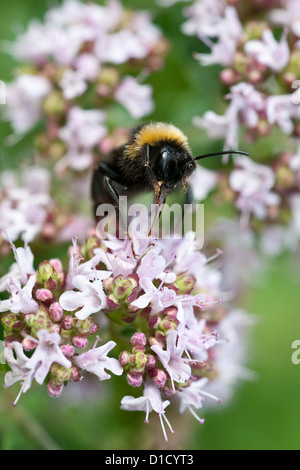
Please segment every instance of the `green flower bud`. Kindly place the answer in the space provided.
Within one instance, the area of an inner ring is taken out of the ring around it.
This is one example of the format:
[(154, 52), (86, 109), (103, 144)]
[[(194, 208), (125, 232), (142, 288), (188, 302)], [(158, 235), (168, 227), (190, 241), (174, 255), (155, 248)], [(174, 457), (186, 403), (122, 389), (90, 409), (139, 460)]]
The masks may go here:
[(247, 71), (248, 66), (250, 62), (250, 59), (245, 55), (241, 52), (237, 52), (234, 57), (234, 64), (233, 64), (236, 71), (240, 74), (244, 75)]
[(133, 369), (132, 367), (132, 372), (136, 373), (140, 373), (143, 372), (147, 363), (147, 356), (144, 352), (140, 351), (135, 354), (135, 363)]
[(248, 22), (245, 28), (245, 33), (247, 37), (247, 40), (257, 40), (261, 39), (263, 33), (268, 27), (267, 23), (255, 20)]
[(11, 313), (9, 313), (1, 317), (1, 323), (7, 332), (10, 331), (17, 331), (21, 330), (23, 326), (23, 322), (22, 321), (18, 316), (18, 315)]
[(63, 98), (61, 93), (58, 91), (52, 91), (44, 100), (42, 104), (42, 108), (45, 113), (49, 115), (59, 114), (63, 112), (65, 108), (65, 102)]
[(56, 385), (59, 385), (72, 379), (72, 368), (68, 369), (56, 363), (54, 363), (50, 369), (51, 379)]
[(100, 247), (101, 245), (101, 240), (94, 236), (90, 237), (89, 237), (84, 245), (81, 249), (81, 253), (84, 259), (87, 260), (88, 260), (94, 257), (94, 251), (95, 249)]
[(42, 329), (46, 329), (50, 331), (53, 324), (45, 307), (41, 306), (40, 306), (39, 310), (34, 314), (32, 314), (26, 318), (27, 323), (31, 330), (32, 335), (36, 335), (39, 330)]
[(59, 281), (59, 275), (54, 268), (48, 261), (45, 261), (41, 263), (40, 264), (37, 271), (37, 275), (36, 279), (38, 284), (45, 286), (45, 283), (51, 279), (51, 280), (55, 281)]
[(114, 279), (112, 286), (112, 291), (114, 298), (118, 301), (124, 301), (130, 296), (137, 285), (137, 282), (134, 277), (130, 278), (123, 278), (125, 277), (121, 275)]
[(179, 291), (179, 294), (184, 294), (190, 292), (191, 292), (195, 285), (196, 281), (194, 277), (192, 276), (191, 276), (188, 275), (177, 278), (177, 279), (175, 283), (176, 287), (178, 287)]

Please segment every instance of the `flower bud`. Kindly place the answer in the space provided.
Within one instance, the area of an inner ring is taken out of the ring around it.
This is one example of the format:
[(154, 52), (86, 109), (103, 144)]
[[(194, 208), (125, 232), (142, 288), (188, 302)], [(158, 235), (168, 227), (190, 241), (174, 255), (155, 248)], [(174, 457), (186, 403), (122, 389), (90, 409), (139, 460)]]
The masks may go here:
[(36, 299), (42, 301), (40, 302), (45, 302), (52, 299), (53, 298), (53, 294), (50, 290), (46, 289), (37, 289), (36, 294), (35, 292)]
[(150, 317), (148, 322), (149, 326), (151, 329), (156, 328), (158, 328), (160, 324), (160, 318), (156, 315), (154, 315)]
[(72, 374), (72, 380), (75, 382), (80, 382), (82, 380), (82, 376), (79, 370), (76, 366), (73, 366), (71, 370)]
[(23, 325), (23, 323), (17, 314), (12, 313), (8, 313), (1, 318), (1, 323), (6, 330), (11, 331), (17, 331), (21, 329)]
[(50, 259), (49, 262), (53, 267), (57, 273), (62, 273), (64, 272), (62, 264), (60, 260), (56, 258), (52, 259)]
[(55, 322), (59, 322), (62, 320), (63, 314), (63, 310), (59, 303), (58, 302), (54, 302), (49, 308), (49, 314), (51, 319)]
[(183, 294), (190, 293), (194, 287), (196, 282), (195, 278), (193, 276), (188, 275), (184, 276), (178, 277), (175, 283), (176, 287), (178, 287), (179, 291), (179, 294)]
[(49, 396), (53, 397), (54, 398), (61, 396), (64, 386), (63, 384), (56, 384), (50, 379), (47, 385), (47, 389)]
[(131, 345), (135, 347), (144, 347), (146, 344), (146, 337), (144, 333), (136, 332), (132, 337), (130, 341)]
[(58, 114), (63, 112), (65, 108), (65, 102), (60, 92), (55, 90), (50, 93), (43, 101), (42, 107), (44, 112), (49, 115), (51, 115)]
[(113, 283), (113, 294), (115, 298), (119, 301), (121, 300), (125, 300), (132, 292), (132, 283), (121, 275), (116, 278), (115, 279)]
[(89, 334), (94, 334), (98, 332), (100, 328), (99, 325), (95, 324), (97, 323), (92, 323), (92, 325), (91, 325), (89, 330)]
[(108, 294), (112, 292), (113, 281), (114, 281), (112, 277), (109, 277), (103, 280), (103, 286), (106, 293)]
[(143, 378), (141, 374), (135, 374), (130, 372), (128, 373), (127, 374), (127, 378), (129, 385), (134, 386), (132, 387), (137, 387), (141, 386), (142, 382), (143, 382)]
[(162, 347), (163, 349), (164, 345), (164, 342), (155, 337), (150, 337), (148, 341), (150, 346), (158, 345)]
[(64, 330), (71, 330), (73, 327), (73, 317), (70, 315), (66, 315), (68, 316), (63, 317), (61, 325)]
[(28, 325), (31, 329), (32, 334), (34, 335), (41, 329), (46, 329), (50, 331), (51, 328), (53, 324), (52, 323), (49, 317), (47, 309), (42, 305), (40, 305), (40, 307), (38, 311), (34, 314), (30, 315), (27, 319), (27, 323)]
[(95, 236), (88, 238), (84, 246), (82, 247), (81, 252), (84, 259), (87, 260), (91, 259), (95, 256), (94, 251), (95, 249), (100, 247), (101, 245), (101, 241)]
[(34, 350), (37, 346), (38, 343), (29, 338), (30, 337), (25, 337), (22, 341), (22, 346), (24, 351), (30, 351)]
[(166, 374), (164, 371), (156, 367), (155, 367), (149, 371), (149, 375), (151, 378), (159, 388), (161, 388), (165, 386), (166, 380), (167, 379)]
[(144, 367), (148, 370), (150, 370), (154, 368), (156, 363), (156, 360), (154, 356), (150, 354), (148, 354), (147, 356), (147, 360), (146, 367)]
[(247, 36), (247, 40), (257, 40), (261, 39), (263, 33), (268, 27), (269, 26), (265, 23), (260, 21), (254, 20), (248, 22), (245, 28), (245, 32)]
[(237, 72), (242, 75), (246, 73), (247, 71), (248, 66), (250, 62), (249, 58), (241, 52), (237, 52), (234, 57), (234, 67)]
[(130, 353), (127, 351), (122, 351), (119, 356), (119, 362), (122, 367), (126, 367), (124, 366), (128, 365), (130, 357)]
[(56, 271), (52, 265), (47, 261), (43, 261), (45, 262), (40, 263), (39, 267), (38, 267), (36, 279), (37, 283), (41, 285), (45, 285), (45, 283), (51, 279), (55, 281), (58, 281), (59, 277)]
[(132, 372), (140, 373), (144, 372), (145, 367), (147, 363), (147, 356), (144, 352), (140, 351), (135, 354), (135, 362), (134, 367), (132, 370)]
[(72, 368), (68, 369), (61, 365), (56, 363), (54, 363), (51, 367), (50, 371), (51, 377), (51, 381), (56, 384), (62, 384), (67, 381), (69, 381), (72, 377), (72, 373), (71, 369)]
[(240, 76), (235, 70), (231, 69), (224, 69), (220, 74), (220, 78), (221, 82), (227, 86), (231, 87), (232, 86), (238, 82), (240, 78)]
[(56, 323), (57, 324), (54, 324), (50, 327), (49, 331), (53, 333), (57, 333), (60, 334), (61, 332), (61, 327), (60, 325)]
[(44, 285), (46, 289), (48, 289), (54, 291), (58, 288), (58, 282), (51, 277), (46, 281), (45, 281)]
[(85, 348), (88, 344), (88, 339), (86, 337), (78, 336), (80, 335), (76, 335), (72, 337), (72, 343), (75, 347), (80, 348)]
[(62, 345), (60, 348), (65, 357), (69, 358), (73, 356), (75, 351), (73, 346), (70, 344), (64, 344), (66, 345)]

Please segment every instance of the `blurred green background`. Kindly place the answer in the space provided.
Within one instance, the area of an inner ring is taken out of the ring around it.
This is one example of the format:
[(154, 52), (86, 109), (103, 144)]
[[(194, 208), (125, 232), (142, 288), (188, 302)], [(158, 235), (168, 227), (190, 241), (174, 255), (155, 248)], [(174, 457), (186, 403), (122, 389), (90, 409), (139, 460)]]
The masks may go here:
[[(300, 367), (292, 364), (292, 342), (300, 338), (300, 278), (299, 257), (286, 253), (279, 258), (270, 260), (265, 273), (249, 291), (243, 300), (243, 307), (257, 316), (259, 321), (253, 332), (249, 354), (248, 367), (258, 373), (257, 383), (240, 383), (231, 403), (203, 413), (206, 423), (201, 427), (192, 417), (167, 414), (176, 432), (170, 439), (168, 445), (164, 445), (157, 417), (153, 413), (148, 426), (143, 423), (144, 417), (143, 413), (121, 411), (119, 407), (124, 390), (120, 385), (120, 378), (115, 377), (102, 385), (95, 379), (85, 387), (84, 383), (67, 390), (61, 399), (52, 399), (47, 396), (46, 388), (34, 384), (29, 392), (22, 396), (17, 407), (13, 408), (11, 404), (19, 389), (17, 385), (7, 390), (0, 388), (0, 450), (41, 449), (141, 449), (167, 448), (192, 450), (197, 449), (300, 449)], [(149, 9), (156, 23), (160, 25), (171, 46), (164, 68), (150, 77), (148, 81), (153, 85), (156, 109), (150, 119), (170, 121), (182, 128), (189, 137), (192, 149), (197, 154), (220, 149), (223, 143), (209, 141), (204, 132), (200, 132), (191, 125), (191, 118), (211, 109), (221, 113), (225, 106), (220, 99), (222, 93), (218, 78), (218, 67), (202, 68), (192, 59), (192, 53), (202, 47), (197, 39), (184, 36), (180, 31), (182, 20), (182, 4), (165, 9), (159, 8), (153, 0), (141, 3), (137, 0), (122, 1), (124, 6)], [(50, 3), (42, 0), (10, 0), (1, 6), (1, 41), (13, 40), (20, 28), (25, 28), (29, 20), (42, 17)], [(14, 147), (7, 147), (4, 141), (11, 131), (8, 124), (1, 123), (0, 137), (0, 169), (15, 168), (21, 160), (33, 158), (30, 135)], [(11, 81), (14, 61), (2, 52), (0, 64), (0, 80)], [(211, 202), (205, 206), (206, 216), (211, 221), (221, 210)], [(0, 275), (4, 273), (12, 258), (1, 261)], [(217, 167), (218, 162), (205, 162), (207, 167)], [(267, 152), (271, 142), (266, 141), (261, 144)], [(53, 247), (49, 257), (55, 254)], [(245, 150), (253, 150), (246, 146)]]

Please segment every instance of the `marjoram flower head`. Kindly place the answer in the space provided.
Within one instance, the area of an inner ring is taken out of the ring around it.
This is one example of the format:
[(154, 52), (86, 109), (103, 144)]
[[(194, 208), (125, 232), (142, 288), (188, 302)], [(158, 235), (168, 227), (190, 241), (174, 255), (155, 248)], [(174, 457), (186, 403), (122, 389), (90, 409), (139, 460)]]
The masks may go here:
[[(196, 252), (189, 253), (191, 243), (184, 239), (175, 241), (173, 248), (171, 240), (151, 240), (136, 234), (124, 240), (110, 237), (101, 240), (93, 236), (80, 246), (74, 238), (70, 252), (69, 273), (65, 270), (59, 258), (42, 262), (35, 270), (33, 255), (30, 249), (14, 248), (16, 262), (8, 275), (0, 282), (3, 291), (7, 291), (9, 299), (0, 301), (1, 321), (4, 330), (5, 358), (9, 369), (5, 376), (5, 387), (20, 383), (21, 387), (15, 402), (33, 386), (33, 379), (40, 385), (46, 383), (49, 396), (60, 397), (67, 383), (83, 381), (88, 374), (93, 374), (101, 381), (107, 381), (114, 375), (127, 384), (128, 389), (140, 389), (140, 398), (134, 398), (130, 393), (121, 399), (121, 408), (130, 411), (138, 410), (145, 411), (147, 423), (153, 409), (159, 418), (165, 440), (169, 440), (166, 429), (175, 432), (167, 416), (169, 409), (176, 407), (177, 395), (180, 399), (180, 411), (188, 410), (201, 423), (205, 422), (197, 413), (205, 404), (204, 400), (221, 401), (222, 391), (218, 398), (205, 390), (218, 375), (227, 373), (219, 370), (215, 361), (215, 348), (225, 341), (222, 347), (226, 349), (226, 340), (219, 333), (225, 320), (229, 325), (231, 306), (221, 303), (222, 297), (218, 284), (207, 284), (209, 273), (217, 270), (204, 255)], [(190, 269), (185, 262), (189, 255), (201, 258)], [(236, 346), (239, 342), (239, 333), (235, 332), (233, 324), (231, 332)], [(118, 332), (103, 344), (97, 344), (112, 331)], [(120, 274), (120, 267), (127, 260), (127, 268)], [(107, 329), (110, 323), (114, 323), (114, 330)], [(234, 363), (235, 354), (233, 347), (231, 359)]]

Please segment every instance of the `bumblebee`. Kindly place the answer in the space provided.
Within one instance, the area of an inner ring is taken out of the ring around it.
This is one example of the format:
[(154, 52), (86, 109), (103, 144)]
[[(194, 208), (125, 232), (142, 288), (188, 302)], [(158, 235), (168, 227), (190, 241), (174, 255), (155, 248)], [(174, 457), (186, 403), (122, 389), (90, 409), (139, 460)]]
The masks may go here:
[(234, 151), (224, 151), (219, 153), (207, 154), (193, 157), (189, 147), (187, 138), (180, 129), (171, 124), (157, 122), (139, 126), (131, 131), (128, 141), (125, 145), (115, 149), (100, 161), (93, 174), (92, 183), (92, 195), (95, 211), (100, 204), (111, 203), (118, 211), (119, 205), (119, 196), (125, 194), (129, 196), (136, 192), (154, 189), (156, 205), (164, 206), (168, 194), (175, 189), (177, 185), (181, 184), (189, 197), (189, 193), (187, 185), (187, 179), (197, 167), (196, 161), (207, 157), (232, 153), (248, 155), (244, 152)]

